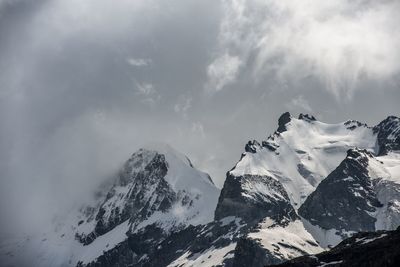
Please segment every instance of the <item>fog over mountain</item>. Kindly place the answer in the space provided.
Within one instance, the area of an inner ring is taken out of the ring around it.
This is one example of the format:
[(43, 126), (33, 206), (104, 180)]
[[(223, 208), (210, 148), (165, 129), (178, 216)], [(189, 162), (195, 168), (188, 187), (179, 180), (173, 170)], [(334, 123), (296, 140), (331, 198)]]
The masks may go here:
[(264, 1), (226, 0), (119, 1), (105, 0), (0, 0), (0, 212), (0, 234), (16, 231), (31, 231), (43, 226), (58, 211), (68, 208), (117, 171), (132, 153), (147, 143), (165, 142), (190, 157), (195, 168), (209, 173), (218, 188), (223, 185), (226, 174), (236, 163), (246, 141), (255, 138), (263, 140), (276, 129), (276, 119), (284, 112), (314, 114), (321, 121), (333, 123), (356, 119), (374, 126), (389, 115), (400, 116), (400, 2), (396, 0), (347, 0), (329, 1), (307, 0), (296, 1), (268, 0)]

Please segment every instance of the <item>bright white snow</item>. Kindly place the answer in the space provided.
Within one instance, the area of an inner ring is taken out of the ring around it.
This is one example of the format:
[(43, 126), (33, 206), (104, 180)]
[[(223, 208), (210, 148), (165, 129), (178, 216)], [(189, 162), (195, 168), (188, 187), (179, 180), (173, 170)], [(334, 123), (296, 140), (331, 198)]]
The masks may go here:
[(363, 148), (374, 152), (376, 148), (376, 136), (373, 134), (372, 129), (365, 126), (361, 126), (351, 130), (344, 123), (334, 124), (327, 124), (317, 121), (310, 121), (298, 119), (292, 117), (290, 122), (286, 126), (288, 130), (278, 135), (274, 135), (267, 140), (272, 140), (278, 147), (276, 151), (272, 151), (265, 147), (258, 147), (256, 153), (248, 153), (241, 159), (230, 173), (236, 176), (240, 176), (245, 174), (260, 175), (265, 175), (276, 179), (281, 182), (289, 195), (291, 202), (297, 210), (306, 198), (327, 175), (334, 170), (345, 157), (348, 149), (356, 147)]
[(295, 258), (307, 254), (314, 254), (322, 252), (323, 250), (317, 243), (311, 234), (307, 232), (301, 220), (292, 221), (286, 226), (274, 225), (275, 221), (267, 217), (263, 222), (259, 224), (260, 229), (256, 232), (250, 232), (247, 237), (257, 240), (263, 247), (271, 252), (276, 256), (282, 259), (282, 260)]

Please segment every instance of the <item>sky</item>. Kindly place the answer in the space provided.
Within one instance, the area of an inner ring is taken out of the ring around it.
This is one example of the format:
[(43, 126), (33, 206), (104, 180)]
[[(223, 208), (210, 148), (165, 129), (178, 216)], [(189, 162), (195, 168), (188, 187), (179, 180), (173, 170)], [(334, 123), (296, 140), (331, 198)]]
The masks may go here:
[(400, 0), (341, 0), (331, 1), (309, 0), (173, 0), (169, 1), (155, 0), (0, 0), (0, 202), (2, 231), (28, 231), (44, 224), (54, 215), (85, 196), (105, 180), (110, 179), (135, 150), (150, 142), (165, 142), (188, 156), (196, 167), (209, 173), (218, 187), (223, 185), (225, 174), (238, 161), (247, 141), (252, 139), (263, 140), (276, 130), (278, 117), (287, 110), (297, 117), (299, 113), (310, 113), (323, 122), (334, 123), (354, 119), (374, 125), (390, 115), (400, 116)]

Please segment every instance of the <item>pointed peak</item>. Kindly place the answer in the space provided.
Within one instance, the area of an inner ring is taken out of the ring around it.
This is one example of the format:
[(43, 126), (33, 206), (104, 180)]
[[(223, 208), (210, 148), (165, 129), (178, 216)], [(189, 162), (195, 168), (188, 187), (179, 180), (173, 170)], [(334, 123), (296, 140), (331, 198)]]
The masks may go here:
[(312, 121), (316, 121), (316, 118), (312, 115), (300, 113), (299, 117), (298, 118), (299, 120)]
[(285, 112), (279, 117), (278, 122), (278, 127), (277, 132), (281, 133), (287, 131), (286, 124), (290, 122), (292, 118), (291, 114), (289, 112)]
[(367, 127), (369, 126), (365, 123), (359, 122), (361, 121), (353, 120), (348, 120), (343, 124), (345, 125), (347, 129), (352, 130), (353, 130), (359, 127)]
[(399, 121), (400, 119), (399, 117), (392, 115), (388, 116), (385, 120), (389, 121), (393, 121), (394, 120)]
[(373, 128), (378, 128), (385, 127), (387, 125), (395, 124), (400, 123), (400, 118), (396, 116), (391, 115), (389, 116)]
[(247, 141), (249, 142), (245, 145), (245, 151), (251, 153), (255, 153), (257, 152), (257, 148), (261, 147), (260, 146), (259, 142), (255, 140), (251, 141)]
[(170, 144), (159, 142), (152, 142), (144, 145), (137, 151), (140, 152), (145, 152), (161, 154), (168, 158), (174, 158), (178, 159), (183, 162), (187, 165), (191, 167), (193, 167), (193, 165), (187, 156), (178, 151), (169, 145)]
[(377, 136), (379, 148), (378, 155), (385, 155), (391, 151), (400, 151), (400, 118), (395, 116), (389, 116), (373, 128), (373, 132), (378, 135)]
[(365, 149), (356, 148), (352, 148), (348, 150), (347, 151), (347, 158), (353, 158), (355, 159), (361, 157), (373, 157), (373, 154), (369, 151)]

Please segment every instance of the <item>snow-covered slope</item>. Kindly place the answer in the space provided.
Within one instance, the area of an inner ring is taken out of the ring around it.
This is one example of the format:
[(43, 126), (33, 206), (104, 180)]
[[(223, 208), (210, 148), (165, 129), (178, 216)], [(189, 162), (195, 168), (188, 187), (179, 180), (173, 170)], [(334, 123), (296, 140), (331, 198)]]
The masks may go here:
[(278, 222), (268, 217), (267, 217), (248, 232), (238, 243), (235, 250), (234, 266), (246, 266), (261, 267), (279, 263), (283, 261), (305, 255), (318, 253), (323, 251), (311, 234), (307, 232), (301, 220), (299, 219), (282, 221)]
[(282, 183), (287, 192), (294, 207), (298, 209), (305, 199), (328, 174), (336, 168), (345, 157), (348, 149), (356, 147), (362, 148), (372, 151), (376, 151), (376, 136), (371, 129), (364, 124), (354, 121), (348, 121), (344, 123), (334, 124), (328, 124), (317, 121), (314, 117), (300, 114), (299, 119), (294, 118), (290, 114), (286, 113), (279, 119), (280, 123), (277, 131), (262, 142), (252, 141), (246, 145), (246, 151), (243, 155), (242, 158), (230, 172), (231, 176), (256, 175), (263, 175), (271, 177)]

